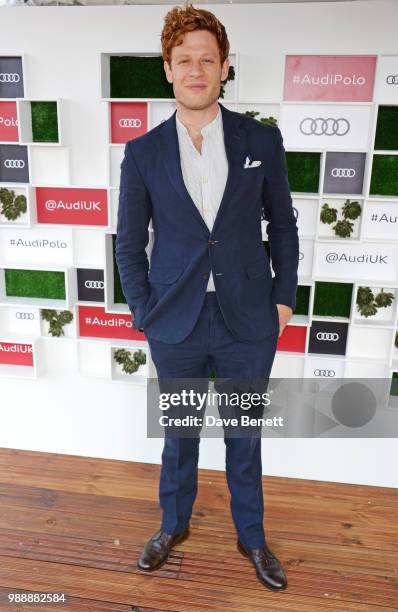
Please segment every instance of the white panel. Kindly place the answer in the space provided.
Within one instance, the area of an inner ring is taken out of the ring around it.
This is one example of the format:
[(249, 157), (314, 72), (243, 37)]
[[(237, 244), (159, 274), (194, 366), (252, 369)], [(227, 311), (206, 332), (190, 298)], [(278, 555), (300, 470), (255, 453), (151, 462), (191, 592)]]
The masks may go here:
[(368, 379), (381, 378), (385, 378), (389, 377), (389, 374), (387, 365), (382, 363), (377, 363), (373, 361), (365, 361), (367, 360), (357, 361), (348, 359), (346, 362), (345, 371), (345, 378), (363, 378)]
[(325, 380), (328, 382), (332, 379), (339, 379), (344, 377), (345, 362), (344, 359), (339, 359), (328, 356), (326, 357), (308, 357), (305, 359), (304, 378), (313, 378), (320, 382)]
[(54, 186), (69, 186), (70, 180), (69, 155), (69, 149), (65, 147), (55, 147), (35, 145), (29, 148), (29, 161), (30, 182), (35, 185)]
[(381, 359), (387, 362), (390, 348), (391, 336), (391, 330), (385, 329), (354, 327), (351, 326), (348, 337), (347, 348), (347, 357), (352, 358), (365, 358), (373, 360)]
[[(339, 105), (325, 104), (321, 105), (289, 104), (284, 104), (282, 108), (281, 128), (283, 133), (285, 147), (291, 149), (295, 148), (310, 149), (323, 149), (337, 151), (346, 151), (353, 150), (358, 151), (365, 150), (369, 147), (370, 125), (372, 106), (364, 105), (359, 106), (338, 104)], [(322, 123), (321, 119), (328, 119), (327, 123)], [(332, 120), (338, 122), (332, 125)], [(316, 119), (316, 124), (311, 121)]]
[(392, 240), (398, 240), (398, 200), (395, 202), (381, 202), (367, 201), (363, 213), (362, 228), (362, 239), (369, 239)]
[(150, 130), (169, 118), (174, 112), (176, 108), (176, 102), (164, 102), (154, 102), (149, 105), (149, 128)]
[(312, 268), (313, 262), (313, 257), (314, 241), (299, 238), (299, 265), (298, 272), (299, 276), (304, 277), (310, 276)]
[(398, 89), (397, 85), (398, 71), (398, 55), (393, 55), (389, 56), (384, 56), (378, 58), (374, 99), (383, 104), (398, 104)]
[(124, 156), (124, 151), (125, 145), (114, 145), (109, 147), (110, 157), (110, 182), (112, 187), (119, 188), (120, 184), (120, 178), (121, 170), (120, 166)]
[(316, 228), (318, 203), (317, 199), (309, 199), (293, 198), (293, 205), (296, 209), (298, 214), (297, 219), (297, 224), (300, 237), (301, 236), (309, 236), (314, 237)]
[(105, 258), (104, 235), (103, 231), (99, 230), (86, 230), (74, 229), (74, 265), (77, 267), (93, 267), (100, 268), (105, 265)]
[(397, 282), (398, 245), (369, 243), (360, 244), (347, 241), (343, 243), (317, 243), (315, 252), (314, 275), (327, 278), (363, 280), (376, 279), (388, 282)]
[(73, 263), (73, 252), (72, 233), (71, 229), (56, 226), (51, 228), (15, 229), (12, 228), (0, 229), (0, 262), (5, 265), (7, 262), (16, 264), (19, 263), (33, 265), (37, 263), (65, 264), (65, 265)]
[(26, 307), (11, 307), (2, 307), (0, 310), (0, 328), (3, 333), (16, 334), (27, 335), (31, 334), (40, 335), (40, 311), (37, 309)]
[(80, 375), (88, 376), (92, 376), (104, 378), (108, 378), (110, 374), (109, 367), (110, 367), (109, 356), (109, 343), (99, 341), (95, 342), (88, 342), (79, 340), (77, 343), (78, 361), (78, 367)]

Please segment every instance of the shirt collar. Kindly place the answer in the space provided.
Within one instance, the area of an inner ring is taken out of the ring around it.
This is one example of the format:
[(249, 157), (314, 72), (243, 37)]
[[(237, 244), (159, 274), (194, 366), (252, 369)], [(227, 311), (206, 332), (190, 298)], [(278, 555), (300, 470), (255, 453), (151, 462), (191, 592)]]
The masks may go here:
[[(218, 112), (215, 118), (203, 127), (201, 129), (201, 134), (206, 135), (218, 129), (222, 123), (222, 115), (221, 110), (218, 104)], [(176, 112), (176, 124), (178, 129), (183, 132), (189, 135), (188, 131), (186, 127), (179, 119)]]

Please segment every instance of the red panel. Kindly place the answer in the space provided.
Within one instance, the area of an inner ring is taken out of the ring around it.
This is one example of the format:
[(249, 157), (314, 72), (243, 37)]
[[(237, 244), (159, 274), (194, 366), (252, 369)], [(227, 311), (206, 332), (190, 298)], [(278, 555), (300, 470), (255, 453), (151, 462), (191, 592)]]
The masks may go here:
[(301, 326), (287, 325), (284, 329), (282, 335), (278, 338), (277, 347), (277, 351), (305, 352), (305, 344), (307, 328), (305, 326)]
[(16, 101), (5, 101), (0, 103), (0, 141), (5, 142), (19, 142), (19, 136), (17, 114)]
[(95, 226), (108, 226), (108, 212), (107, 189), (43, 187), (36, 187), (36, 195), (37, 219), (39, 223), (84, 225)]
[(0, 364), (8, 364), (29, 366), (33, 366), (33, 348), (31, 344), (14, 343), (6, 342), (0, 342)]
[(283, 100), (290, 101), (325, 101), (368, 102), (373, 100), (373, 94), (377, 56), (301, 55), (287, 55), (285, 59), (285, 67)]
[(147, 132), (147, 102), (113, 102), (111, 105), (111, 143), (125, 143), (129, 140), (137, 138)]
[(106, 313), (104, 307), (86, 306), (79, 306), (79, 335), (82, 337), (89, 337), (136, 340), (145, 340), (145, 333), (132, 329), (132, 314), (124, 314)]

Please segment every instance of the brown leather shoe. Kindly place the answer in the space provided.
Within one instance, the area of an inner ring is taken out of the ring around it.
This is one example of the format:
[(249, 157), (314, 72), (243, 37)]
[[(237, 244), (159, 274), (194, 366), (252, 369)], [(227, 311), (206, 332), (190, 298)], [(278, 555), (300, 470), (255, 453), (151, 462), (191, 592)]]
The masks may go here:
[(138, 568), (145, 571), (152, 571), (160, 568), (167, 560), (170, 551), (174, 545), (183, 541), (189, 536), (189, 524), (183, 532), (176, 534), (168, 534), (160, 530), (155, 533), (146, 544), (141, 555), (138, 560), (137, 563)]
[(250, 558), (255, 568), (258, 579), (267, 587), (273, 590), (284, 590), (287, 586), (287, 579), (281, 564), (279, 560), (275, 557), (266, 544), (264, 548), (254, 549), (246, 549), (238, 539), (237, 544), (238, 550), (244, 555)]

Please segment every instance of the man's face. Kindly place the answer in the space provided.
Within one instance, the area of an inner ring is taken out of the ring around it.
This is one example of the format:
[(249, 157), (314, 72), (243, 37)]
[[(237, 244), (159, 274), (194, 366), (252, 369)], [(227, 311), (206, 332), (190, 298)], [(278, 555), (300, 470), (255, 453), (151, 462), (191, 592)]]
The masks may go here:
[(174, 47), (171, 52), (171, 66), (164, 61), (164, 68), (168, 82), (173, 84), (174, 95), (177, 101), (188, 109), (199, 110), (206, 108), (219, 99), (221, 82), (227, 78), (229, 66), (228, 57), (221, 66), (219, 50), (216, 38), (211, 32), (204, 30), (195, 30), (184, 35), (182, 44)]

